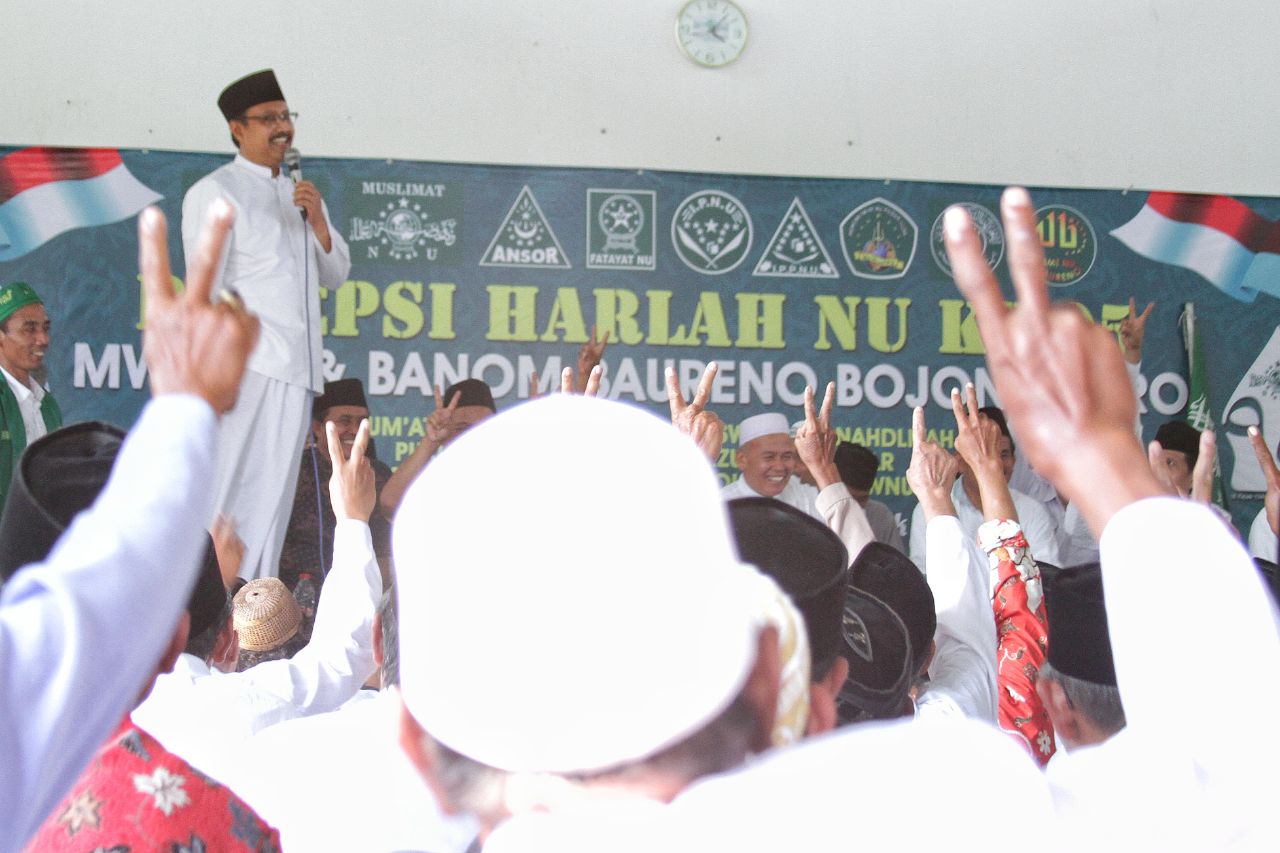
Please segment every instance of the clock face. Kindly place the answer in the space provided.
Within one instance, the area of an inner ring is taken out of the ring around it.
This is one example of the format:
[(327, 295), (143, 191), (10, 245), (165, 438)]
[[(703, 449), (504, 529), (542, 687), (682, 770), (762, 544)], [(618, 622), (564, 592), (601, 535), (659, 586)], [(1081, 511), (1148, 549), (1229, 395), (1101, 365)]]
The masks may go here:
[(676, 17), (676, 40), (685, 53), (694, 61), (707, 67), (718, 67), (729, 64), (739, 57), (745, 47), (747, 38), (747, 22), (744, 14), (731, 0), (689, 0)]

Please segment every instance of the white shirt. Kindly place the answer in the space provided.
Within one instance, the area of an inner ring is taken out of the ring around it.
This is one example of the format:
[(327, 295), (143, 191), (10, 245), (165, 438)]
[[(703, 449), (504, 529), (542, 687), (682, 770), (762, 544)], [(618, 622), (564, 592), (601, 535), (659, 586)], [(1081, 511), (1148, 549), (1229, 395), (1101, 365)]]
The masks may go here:
[[(670, 807), (685, 843), (660, 850), (775, 851), (938, 849), (963, 851), (992, 849), (994, 831), (1000, 838), (1035, 839), (1039, 849), (1052, 849), (1054, 814), (1043, 777), (1022, 750), (997, 729), (967, 720), (940, 720), (931, 722), (862, 723), (807, 740), (789, 749), (772, 751), (741, 770), (700, 782), (678, 795)], [(613, 849), (607, 843), (595, 849)]]
[(77, 517), (45, 562), (22, 569), (0, 589), (0, 762), (0, 853), (17, 849), (45, 820), (134, 701), (172, 635), (189, 593), (206, 539), (203, 525), (212, 509), (207, 484), (213, 476), (217, 418), (206, 402), (190, 395), (163, 395), (149, 402), (122, 448), (107, 486), (91, 509)]
[(248, 740), (231, 777), (222, 780), (280, 832), (282, 848), (289, 851), (365, 851), (369, 853), (414, 850), (450, 853), (464, 852), (480, 828), (470, 815), (444, 815), (423, 779), (398, 744), (400, 702), (395, 690), (386, 690), (367, 700), (349, 702), (336, 711), (292, 720), (262, 731)]
[(47, 429), (41, 410), (41, 404), (47, 392), (39, 383), (32, 380), (29, 385), (23, 384), (1, 366), (0, 371), (4, 376), (17, 401), (23, 420), (28, 445), (47, 434)]
[(192, 257), (210, 204), (221, 196), (235, 208), (235, 220), (214, 285), (215, 294), (222, 287), (236, 288), (248, 309), (261, 318), (261, 336), (247, 367), (257, 373), (320, 393), (322, 389), (319, 287), (336, 288), (344, 282), (351, 268), (348, 247), (330, 221), (331, 250), (326, 254), (292, 202), (294, 183), (282, 173), (273, 177), (270, 170), (238, 155), (231, 163), (224, 165), (192, 186), (183, 200), (182, 230), (185, 256)]
[(915, 705), (917, 717), (922, 719), (963, 716), (995, 725), (997, 718), (997, 635), (990, 594), (989, 569), (972, 536), (965, 534), (956, 516), (938, 516), (929, 521), (926, 533), (928, 560), (931, 569), (926, 577), (934, 596), (937, 621), (935, 636), (936, 652), (929, 669), (930, 683)]
[(1278, 550), (1280, 550), (1280, 538), (1271, 529), (1266, 517), (1266, 511), (1264, 506), (1258, 513), (1252, 523), (1248, 535), (1248, 550), (1251, 555), (1273, 562), (1277, 562)]
[(1019, 747), (993, 728), (965, 720), (918, 724), (909, 722), (867, 723), (846, 727), (786, 749), (774, 749), (735, 771), (699, 780), (664, 806), (630, 792), (588, 791), (579, 800), (544, 811), (525, 812), (502, 824), (487, 840), (485, 853), (626, 853), (732, 851), (739, 853), (790, 851), (928, 849), (983, 850), (993, 847), (993, 838), (1034, 839), (1037, 850), (1053, 850), (1056, 827), (1051, 801), (1042, 775)]
[[(1100, 539), (1104, 592), (1117, 680), (1127, 716), (1127, 729), (1102, 745), (1074, 752), (1050, 779), (1064, 828), (1090, 849), (1233, 850), (1275, 849), (1273, 768), (1280, 765), (1280, 742), (1271, 736), (1267, 718), (1252, 712), (1280, 707), (1280, 681), (1269, 676), (1280, 668), (1280, 635), (1275, 608), (1252, 561), (1227, 527), (1208, 508), (1182, 499), (1154, 498), (1131, 504), (1112, 517)], [(1246, 703), (1232, 702), (1242, 685), (1248, 690)]]
[(192, 655), (183, 654), (172, 672), (161, 675), (147, 699), (133, 712), (133, 720), (176, 754), (207, 775), (219, 780), (235, 771), (229, 765), (243, 740), (261, 729), (285, 719), (333, 710), (353, 695), (373, 672), (372, 625), (381, 593), (381, 580), (367, 523), (343, 519), (335, 526), (333, 567), (324, 583), (310, 642), (291, 658), (264, 662), (239, 673), (224, 673), (210, 668)]
[(876, 500), (868, 500), (864, 506), (864, 510), (876, 540), (905, 553), (906, 545), (899, 530), (896, 516), (888, 506)]
[(1067, 507), (1064, 518), (1061, 539), (1061, 558), (1063, 562), (1060, 567), (1072, 567), (1097, 562), (1099, 558), (1099, 545), (1090, 528), (1074, 502)]
[[(1059, 534), (1048, 513), (1041, 503), (1018, 491), (1011, 488), (1010, 492), (1018, 518), (1034, 558), (1055, 565), (1061, 565), (1060, 558)], [(966, 535), (975, 542), (978, 529), (985, 519), (982, 511), (971, 502), (964, 490), (961, 480), (957, 479), (952, 491), (952, 499), (961, 525)], [(918, 503), (913, 512), (910, 534), (910, 558), (927, 574), (927, 553), (922, 509)]]
[[(853, 498), (847, 487), (841, 482), (832, 483), (821, 491), (793, 476), (779, 495), (774, 498), (802, 511), (823, 522), (839, 536), (846, 547), (850, 562), (856, 559), (861, 550), (875, 538), (864, 509)], [(725, 501), (748, 497), (764, 497), (752, 489), (742, 477), (721, 489), (721, 498)]]
[[(818, 490), (814, 487), (802, 482), (798, 477), (792, 476), (782, 491), (773, 498), (803, 511), (820, 520), (825, 520), (816, 505)], [(749, 497), (765, 497), (756, 491), (746, 482), (745, 477), (740, 477), (720, 490), (723, 501)]]

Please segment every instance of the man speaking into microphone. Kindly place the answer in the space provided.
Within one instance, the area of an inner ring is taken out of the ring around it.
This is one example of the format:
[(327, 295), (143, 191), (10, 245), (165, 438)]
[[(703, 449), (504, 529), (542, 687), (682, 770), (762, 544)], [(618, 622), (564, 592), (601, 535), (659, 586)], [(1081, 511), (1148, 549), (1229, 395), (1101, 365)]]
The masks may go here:
[(185, 195), (182, 211), (182, 232), (185, 256), (191, 258), (211, 203), (221, 196), (235, 208), (235, 218), (214, 285), (215, 298), (238, 298), (261, 320), (261, 335), (249, 362), (236, 406), (222, 420), (215, 491), (216, 511), (230, 519), (246, 545), (240, 575), (248, 579), (274, 575), (290, 511), (303, 440), (310, 423), (312, 395), (322, 390), (319, 287), (340, 287), (350, 270), (349, 249), (330, 221), (323, 201), (314, 183), (302, 179), (297, 151), (292, 150), (297, 113), (291, 112), (272, 69), (248, 75), (226, 87), (216, 101), (238, 152), (234, 160), (198, 181)]

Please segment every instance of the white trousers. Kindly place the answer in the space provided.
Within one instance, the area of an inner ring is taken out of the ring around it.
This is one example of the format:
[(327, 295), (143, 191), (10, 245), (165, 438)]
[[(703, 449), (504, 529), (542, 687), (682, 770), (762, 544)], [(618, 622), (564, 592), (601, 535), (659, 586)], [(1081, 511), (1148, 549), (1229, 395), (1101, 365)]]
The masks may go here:
[(293, 385), (246, 370), (236, 406), (222, 418), (214, 490), (216, 511), (232, 520), (246, 547), (239, 575), (247, 579), (277, 575), (279, 556), (292, 508), (303, 441), (310, 426), (312, 393), (308, 388)]

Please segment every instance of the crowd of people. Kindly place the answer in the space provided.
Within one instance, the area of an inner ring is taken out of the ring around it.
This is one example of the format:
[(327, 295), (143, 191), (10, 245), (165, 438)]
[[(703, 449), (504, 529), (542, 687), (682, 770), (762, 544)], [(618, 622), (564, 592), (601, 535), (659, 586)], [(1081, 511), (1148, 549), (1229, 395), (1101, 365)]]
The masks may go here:
[(1214, 436), (1174, 421), (1144, 448), (1133, 387), (1147, 315), (1132, 306), (1117, 338), (1070, 305), (1051, 305), (1030, 196), (1012, 188), (1001, 199), (1016, 305), (1008, 307), (964, 209), (948, 210), (943, 234), (959, 291), (973, 305), (1001, 408), (980, 406), (973, 385), (953, 390), (954, 451), (931, 441), (923, 409), (914, 410), (908, 483), (919, 501), (907, 538), (872, 493), (875, 455), (836, 439), (833, 387), (806, 390), (803, 413), (765, 412), (739, 424), (738, 480), (722, 489), (715, 473), (726, 430), (710, 404), (716, 364), (690, 389), (667, 371), (670, 418), (597, 397), (607, 337), (591, 340), (554, 394), (497, 411), (490, 388), (473, 378), (439, 391), (418, 448), (393, 472), (373, 456), (365, 393), (356, 379), (320, 384), (308, 311), (315, 288), (347, 263), (315, 187), (281, 174), (293, 127), (274, 75), (264, 71), (233, 84), (218, 101), (240, 152), (235, 162), (196, 185), (184, 206), (185, 290), (173, 292), (164, 217), (152, 208), (139, 217), (140, 271), (146, 295), (144, 345), (153, 396), (128, 434), (100, 422), (66, 426), (40, 375), (50, 324), (37, 292), (23, 283), (0, 289), (0, 413), (4, 419), (0, 614), (0, 850), (558, 851), (951, 847), (969, 849), (1018, 841), (1047, 849), (1273, 850), (1271, 769), (1280, 751), (1261, 725), (1233, 719), (1224, 688), (1249, 686), (1250, 707), (1273, 707), (1280, 640), (1274, 585), (1280, 526), (1280, 467), (1255, 428), (1249, 433), (1269, 490), (1247, 542), (1209, 502)]

